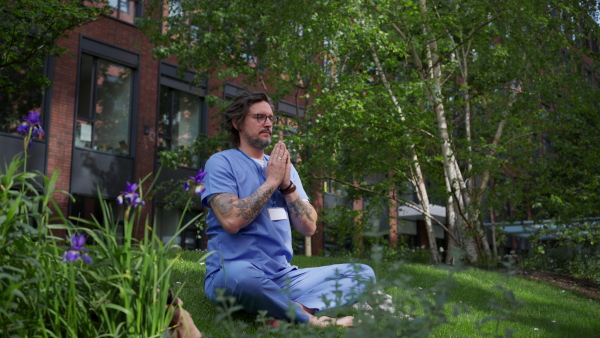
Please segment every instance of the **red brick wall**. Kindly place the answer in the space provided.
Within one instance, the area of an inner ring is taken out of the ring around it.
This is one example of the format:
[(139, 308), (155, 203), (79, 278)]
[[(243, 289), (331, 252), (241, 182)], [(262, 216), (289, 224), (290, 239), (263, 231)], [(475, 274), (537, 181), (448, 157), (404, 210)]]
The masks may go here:
[[(103, 17), (98, 20), (78, 28), (71, 32), (67, 38), (60, 39), (57, 44), (68, 49), (61, 58), (57, 58), (55, 63), (51, 110), (51, 133), (48, 137), (49, 146), (47, 171), (49, 174), (59, 169), (59, 178), (56, 189), (70, 191), (70, 180), (75, 118), (75, 106), (76, 102), (79, 49), (80, 36), (84, 35), (140, 54), (140, 63), (138, 67), (140, 78), (138, 92), (136, 149), (135, 168), (136, 180), (144, 177), (154, 169), (155, 135), (159, 66), (157, 61), (153, 60), (151, 52), (152, 46), (144, 35), (134, 26), (109, 17)], [(68, 207), (68, 197), (63, 194), (56, 194), (56, 199), (62, 211), (66, 214)], [(149, 126), (150, 131), (148, 135), (144, 134), (144, 126)], [(146, 207), (143, 217), (149, 216), (150, 208)], [(151, 182), (151, 178), (144, 185), (144, 192)], [(125, 182), (115, 182), (115, 184), (122, 184), (125, 189)], [(139, 229), (138, 235), (143, 235), (143, 229)]]
[[(152, 58), (152, 46), (144, 35), (134, 26), (110, 17), (103, 17), (98, 20), (78, 28), (71, 32), (67, 38), (60, 39), (56, 44), (67, 49), (63, 56), (55, 61), (51, 111), (51, 132), (48, 136), (49, 147), (47, 172), (51, 174), (58, 169), (59, 177), (56, 188), (58, 190), (70, 191), (70, 180), (75, 118), (79, 51), (79, 42), (82, 35), (140, 54), (140, 63), (138, 67), (140, 79), (137, 91), (138, 95), (136, 137), (135, 180), (143, 178), (154, 170), (156, 142), (156, 125), (159, 78), (159, 62)], [(216, 135), (220, 127), (220, 118), (215, 118), (219, 109), (215, 107), (208, 110), (208, 135)], [(223, 83), (215, 81), (213, 76), (209, 81), (209, 93), (218, 97), (223, 97)], [(242, 78), (228, 79), (229, 83), (255, 90), (266, 91), (259, 79), (256, 79), (256, 86), (248, 87)], [(56, 193), (55, 198), (63, 213), (67, 215), (69, 202), (68, 196)], [(313, 252), (318, 253), (323, 249), (322, 224), (313, 244)], [(142, 220), (148, 219), (152, 225), (151, 208), (148, 206), (143, 209)], [(147, 191), (153, 177), (150, 177), (143, 186), (143, 191)], [(142, 237), (144, 229), (140, 226), (136, 231), (136, 237)], [(167, 62), (176, 64), (176, 58), (170, 57)], [(295, 97), (291, 96), (285, 99), (290, 102), (295, 102)], [(122, 185), (125, 190), (125, 182), (114, 182)], [(144, 133), (146, 126), (149, 130), (148, 136)], [(272, 92), (274, 88), (268, 87), (267, 91)], [(323, 204), (317, 201), (317, 206)]]

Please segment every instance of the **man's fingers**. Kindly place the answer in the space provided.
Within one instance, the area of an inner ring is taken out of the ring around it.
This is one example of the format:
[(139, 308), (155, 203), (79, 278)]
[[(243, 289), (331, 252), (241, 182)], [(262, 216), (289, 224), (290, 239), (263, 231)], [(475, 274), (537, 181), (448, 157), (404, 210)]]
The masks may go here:
[(275, 157), (274, 158), (279, 160), (281, 159), (284, 152), (284, 150), (282, 147), (283, 142), (278, 142), (274, 147), (272, 152), (271, 153), (271, 157)]
[(286, 160), (287, 162), (286, 155), (288, 152), (284, 143), (280, 141), (275, 145), (275, 146), (271, 154), (271, 158), (273, 158), (279, 161)]

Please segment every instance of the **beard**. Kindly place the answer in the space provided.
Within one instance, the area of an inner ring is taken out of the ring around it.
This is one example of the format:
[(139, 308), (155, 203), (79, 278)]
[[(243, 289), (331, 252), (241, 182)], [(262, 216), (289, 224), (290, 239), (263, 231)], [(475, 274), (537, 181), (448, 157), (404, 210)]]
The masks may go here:
[(244, 136), (249, 145), (255, 148), (263, 150), (271, 144), (271, 136), (267, 139), (262, 139), (258, 137), (252, 137), (251, 135), (245, 134)]

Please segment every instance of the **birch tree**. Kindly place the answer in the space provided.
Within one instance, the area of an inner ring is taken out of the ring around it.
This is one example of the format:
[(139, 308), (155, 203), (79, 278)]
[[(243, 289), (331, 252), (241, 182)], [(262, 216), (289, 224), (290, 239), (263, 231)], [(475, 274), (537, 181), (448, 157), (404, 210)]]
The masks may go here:
[[(299, 134), (287, 139), (301, 154), (304, 177), (329, 178), (350, 186), (351, 197), (384, 196), (385, 203), (399, 203), (419, 211), (425, 216), (429, 247), (434, 262), (440, 262), (432, 225), (437, 224), (446, 230), (451, 245), (464, 249), (469, 262), (480, 262), (492, 256), (486, 229), (482, 226), (487, 206), (509, 203), (517, 208), (533, 202), (524, 192), (517, 200), (510, 187), (527, 191), (531, 188), (532, 166), (546, 127), (546, 114), (552, 110), (543, 108), (543, 101), (550, 97), (556, 106), (564, 97), (560, 79), (578, 75), (561, 70), (563, 64), (579, 65), (590, 50), (582, 49), (578, 39), (595, 28), (586, 21), (594, 6), (580, 1), (543, 1), (531, 3), (516, 1), (453, 1), (397, 0), (332, 2), (328, 1), (221, 1), (167, 1), (177, 10), (157, 21), (149, 17), (142, 26), (157, 45), (156, 57), (173, 57), (185, 68), (192, 68), (223, 80), (242, 76), (257, 88), (273, 88), (276, 98), (291, 94), (309, 111), (298, 123)], [(437, 221), (429, 212), (431, 198), (447, 200), (448, 224)], [(418, 197), (417, 203), (400, 195), (410, 181)], [(579, 30), (584, 22), (588, 30), (584, 34)], [(376, 183), (365, 178), (378, 176)], [(524, 211), (522, 217), (533, 217)]]

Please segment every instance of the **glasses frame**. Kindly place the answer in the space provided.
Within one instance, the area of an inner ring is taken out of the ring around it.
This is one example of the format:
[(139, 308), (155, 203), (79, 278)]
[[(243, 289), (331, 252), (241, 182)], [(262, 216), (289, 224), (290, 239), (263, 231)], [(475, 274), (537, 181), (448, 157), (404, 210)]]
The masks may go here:
[[(254, 116), (259, 124), (264, 125), (266, 122), (267, 118), (270, 120), (273, 125), (277, 124), (279, 120), (279, 117), (275, 115), (257, 114), (249, 114), (249, 116)], [(262, 123), (261, 121), (262, 118)]]

